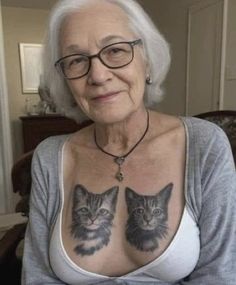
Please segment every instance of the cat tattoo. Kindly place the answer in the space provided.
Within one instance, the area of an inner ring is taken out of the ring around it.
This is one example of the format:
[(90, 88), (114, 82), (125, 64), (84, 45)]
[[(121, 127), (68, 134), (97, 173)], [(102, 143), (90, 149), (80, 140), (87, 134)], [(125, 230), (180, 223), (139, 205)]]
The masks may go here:
[(74, 195), (72, 213), (72, 218), (71, 233), (74, 239), (78, 239), (78, 243), (74, 250), (77, 254), (83, 255), (91, 255), (105, 246), (107, 246), (110, 240), (111, 230), (112, 225), (113, 227), (113, 221), (116, 208), (118, 191), (118, 186), (113, 187), (103, 193), (99, 194), (95, 194), (88, 191), (84, 186), (80, 185), (76, 185), (74, 191)]
[(173, 184), (171, 183), (165, 187), (157, 194), (152, 196), (140, 195), (131, 189), (127, 187), (126, 190), (126, 200), (128, 211), (129, 217), (126, 226), (126, 237), (129, 243), (136, 248), (141, 251), (153, 251), (158, 248), (159, 244), (159, 240), (166, 237), (168, 233), (168, 228), (167, 224), (168, 216), (168, 203), (172, 192)]

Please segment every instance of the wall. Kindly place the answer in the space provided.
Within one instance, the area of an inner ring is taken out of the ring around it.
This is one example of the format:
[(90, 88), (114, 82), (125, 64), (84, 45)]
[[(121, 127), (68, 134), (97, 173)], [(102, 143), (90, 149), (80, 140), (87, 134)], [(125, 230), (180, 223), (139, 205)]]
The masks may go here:
[[(171, 68), (164, 84), (166, 93), (163, 101), (158, 108), (161, 111), (178, 115), (184, 115), (185, 111), (185, 105), (186, 69), (188, 20), (188, 7), (201, 0), (138, 0), (152, 18), (161, 32), (169, 43), (171, 48), (172, 60)], [(236, 30), (236, 0), (228, 0), (229, 4), (228, 11), (227, 32), (226, 55), (226, 71), (223, 108), (236, 110)]]
[(2, 7), (3, 28), (5, 48), (6, 68), (8, 86), (9, 100), (9, 107), (12, 133), (13, 149), (13, 156), (16, 160), (22, 152), (22, 137), (21, 122), (18, 118), (24, 114), (24, 109), (25, 101), (28, 97), (33, 102), (38, 102), (39, 98), (37, 94), (22, 94), (20, 64), (18, 43), (42, 43), (44, 36), (48, 14), (48, 11), (44, 10), (27, 9), (11, 7)]
[(188, 24), (187, 5), (183, 4), (182, 1), (170, 0), (160, 0), (156, 1), (150, 0), (140, 0), (140, 2), (156, 24), (160, 31), (165, 37), (170, 46), (172, 61), (168, 75), (164, 84), (165, 94), (164, 100), (161, 103), (158, 108), (161, 111), (171, 114), (184, 115), (185, 111), (185, 92), (186, 70), (187, 42), (187, 32)]
[(234, 0), (229, 0), (228, 13), (227, 35), (226, 61), (226, 71), (225, 82), (224, 103), (224, 109), (232, 109), (236, 110), (236, 1)]

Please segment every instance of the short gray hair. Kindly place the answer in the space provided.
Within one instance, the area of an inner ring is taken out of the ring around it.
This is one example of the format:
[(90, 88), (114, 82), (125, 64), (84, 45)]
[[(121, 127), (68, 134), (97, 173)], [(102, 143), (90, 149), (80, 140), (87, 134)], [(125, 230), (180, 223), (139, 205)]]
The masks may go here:
[[(80, 122), (87, 119), (75, 101), (65, 79), (63, 79), (54, 66), (54, 63), (61, 57), (59, 40), (61, 27), (66, 16), (76, 11), (78, 11), (83, 7), (90, 4), (95, 0), (59, 0), (50, 13), (47, 34), (44, 47), (43, 66), (43, 72), (41, 78), (41, 88), (45, 87), (49, 89), (53, 100), (55, 103), (59, 112)], [(144, 102), (147, 107), (154, 107), (162, 98), (163, 92), (161, 85), (165, 78), (169, 68), (170, 62), (170, 53), (168, 44), (156, 27), (153, 22), (137, 1), (133, 0), (103, 0), (107, 2), (113, 3), (121, 8), (125, 13), (127, 15), (131, 30), (133, 31), (138, 38), (142, 39), (145, 57), (150, 70), (150, 76), (152, 80), (152, 84), (146, 86)]]

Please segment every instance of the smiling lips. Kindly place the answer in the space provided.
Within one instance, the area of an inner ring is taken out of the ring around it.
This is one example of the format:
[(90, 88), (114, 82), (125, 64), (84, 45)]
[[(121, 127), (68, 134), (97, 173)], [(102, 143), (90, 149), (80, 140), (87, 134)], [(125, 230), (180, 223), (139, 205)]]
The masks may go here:
[(96, 96), (92, 98), (92, 101), (99, 102), (103, 102), (108, 101), (116, 97), (120, 92), (118, 91), (116, 92), (111, 92), (99, 95)]

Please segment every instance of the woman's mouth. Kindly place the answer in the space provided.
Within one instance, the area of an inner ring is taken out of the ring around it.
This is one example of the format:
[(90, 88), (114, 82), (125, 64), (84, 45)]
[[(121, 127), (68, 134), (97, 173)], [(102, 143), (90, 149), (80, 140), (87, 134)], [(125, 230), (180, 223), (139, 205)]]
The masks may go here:
[(108, 92), (110, 93), (106, 93), (98, 95), (92, 98), (92, 101), (97, 102), (105, 102), (112, 101), (118, 97), (118, 94), (121, 92)]

